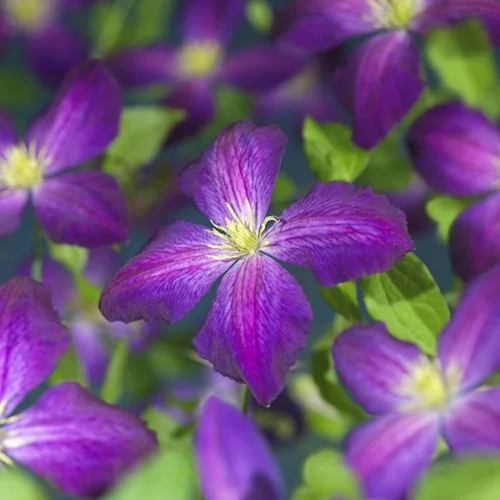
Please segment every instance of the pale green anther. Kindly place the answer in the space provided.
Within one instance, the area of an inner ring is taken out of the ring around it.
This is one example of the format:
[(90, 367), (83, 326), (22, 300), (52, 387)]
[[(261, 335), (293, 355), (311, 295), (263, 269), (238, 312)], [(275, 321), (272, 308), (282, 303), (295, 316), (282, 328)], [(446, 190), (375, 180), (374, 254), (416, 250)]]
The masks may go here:
[(180, 74), (187, 78), (191, 78), (202, 77), (210, 74), (219, 64), (222, 54), (221, 48), (218, 44), (211, 42), (205, 42), (201, 43), (196, 43), (188, 44), (181, 48), (178, 54), (178, 69)]
[(32, 30), (43, 24), (49, 13), (50, 4), (48, 0), (4, 0), (4, 7), (6, 15), (11, 23), (27, 30)]
[(34, 145), (28, 146), (21, 144), (21, 145), (9, 147), (0, 158), (0, 187), (4, 187), (10, 189), (27, 189), (34, 188), (42, 182), (43, 176), (43, 172), (47, 165), (48, 159), (43, 152), (38, 152)]
[(408, 27), (413, 19), (423, 10), (424, 6), (423, 0), (367, 0), (377, 27), (387, 29), (399, 29)]

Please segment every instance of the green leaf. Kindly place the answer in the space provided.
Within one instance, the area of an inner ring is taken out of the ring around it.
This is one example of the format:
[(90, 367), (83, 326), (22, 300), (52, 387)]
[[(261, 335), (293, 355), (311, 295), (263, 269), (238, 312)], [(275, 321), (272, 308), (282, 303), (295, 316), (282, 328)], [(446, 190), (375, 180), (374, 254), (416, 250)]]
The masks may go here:
[(0, 500), (43, 500), (47, 497), (44, 491), (28, 473), (20, 469), (14, 468), (4, 468), (0, 470)]
[(448, 241), (451, 227), (456, 218), (474, 201), (468, 198), (455, 198), (448, 196), (436, 196), (427, 202), (426, 210), (430, 218), (436, 223), (438, 236), (444, 242)]
[(168, 135), (176, 125), (184, 119), (184, 111), (155, 106), (135, 106), (124, 109), (120, 122), (120, 132), (107, 151), (103, 169), (108, 173), (114, 176), (122, 185), (131, 183), (138, 169), (148, 164), (159, 154)]
[(74, 347), (71, 347), (62, 357), (59, 361), (56, 368), (49, 379), (51, 385), (55, 385), (69, 381), (76, 382), (83, 386), (87, 386), (88, 384), (80, 363), (80, 361), (75, 351)]
[(297, 190), (296, 186), (292, 179), (283, 172), (279, 174), (279, 175), (276, 181), (274, 189), (272, 196), (272, 203), (279, 206), (288, 205), (293, 199), (296, 196)]
[(329, 499), (331, 495), (339, 496), (347, 500), (351, 500), (360, 498), (360, 490), (356, 480), (353, 474), (347, 466), (343, 463), (341, 454), (328, 449), (319, 451), (308, 457), (305, 463), (303, 474), (305, 484), (311, 489), (315, 491), (319, 498), (325, 496)]
[(416, 500), (441, 500), (445, 499), (462, 500), (498, 500), (500, 491), (500, 458), (470, 458), (461, 461), (456, 460), (435, 465), (417, 488)]
[(360, 322), (362, 320), (357, 298), (356, 286), (355, 282), (345, 282), (333, 287), (327, 288), (320, 287), (320, 294), (327, 304), (336, 312), (352, 323)]
[(143, 498), (149, 500), (163, 500), (170, 498), (177, 500), (192, 500), (197, 491), (197, 483), (194, 462), (194, 456), (191, 446), (185, 439), (179, 442), (172, 442), (168, 448), (162, 450), (148, 461), (140, 466), (121, 482), (117, 489), (106, 497), (109, 500), (135, 500)]
[(500, 91), (494, 56), (485, 31), (479, 20), (470, 20), (455, 26), (439, 29), (429, 33), (426, 43), (426, 51), (430, 64), (437, 73), (444, 85), (472, 107), (481, 107), (486, 112), (495, 116), (500, 109), (500, 94), (497, 95), (496, 109), (491, 109), (491, 99), (485, 99), (485, 95)]
[(156, 432), (161, 449), (170, 446), (171, 442), (181, 425), (167, 414), (165, 411), (160, 411), (151, 407), (146, 410), (143, 414), (142, 417), (146, 422), (149, 428), (155, 432)]
[(355, 146), (352, 141), (352, 131), (344, 125), (336, 123), (328, 124), (320, 124), (309, 117), (304, 121), (303, 135), (305, 155), (308, 159), (310, 168), (319, 180), (327, 182), (334, 181), (342, 181), (353, 182), (367, 166), (369, 158), (369, 152)]
[(58, 244), (48, 241), (48, 249), (52, 259), (57, 261), (69, 270), (72, 274), (77, 275), (82, 273), (86, 265), (88, 256), (88, 250), (84, 248), (72, 245)]
[(122, 393), (124, 376), (128, 355), (128, 341), (124, 339), (117, 342), (113, 351), (101, 392), (101, 396), (103, 400), (109, 403), (117, 403)]
[(273, 21), (273, 12), (270, 6), (266, 0), (248, 0), (246, 7), (246, 16), (250, 24), (258, 31), (262, 33), (268, 33), (272, 27)]
[(392, 335), (400, 339), (413, 342), (428, 354), (435, 354), (437, 337), (449, 319), (449, 310), (445, 299), (430, 272), (423, 262), (421, 262), (415, 254), (411, 253), (402, 258), (389, 272), (372, 275), (361, 279), (361, 285), (367, 310), (374, 319), (384, 322)]

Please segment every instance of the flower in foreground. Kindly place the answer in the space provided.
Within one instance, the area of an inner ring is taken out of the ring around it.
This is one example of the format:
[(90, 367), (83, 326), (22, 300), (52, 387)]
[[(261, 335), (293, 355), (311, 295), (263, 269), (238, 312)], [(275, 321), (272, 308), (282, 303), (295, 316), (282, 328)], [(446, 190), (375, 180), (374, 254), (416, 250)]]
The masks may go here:
[(0, 287), (0, 368), (3, 375), (0, 387), (0, 463), (10, 466), (18, 464), (28, 468), (69, 494), (87, 496), (98, 496), (115, 483), (120, 476), (156, 448), (156, 439), (137, 417), (121, 409), (97, 400), (78, 384), (66, 383), (49, 388), (32, 406), (17, 414), (16, 409), (32, 391), (46, 380), (70, 344), (70, 334), (60, 323), (52, 306), (48, 287), (23, 277), (14, 278)]
[[(129, 339), (131, 349), (136, 350), (142, 349), (157, 332), (156, 325), (141, 322), (132, 324), (117, 323), (110, 323), (103, 317), (98, 308), (98, 292), (111, 277), (118, 268), (118, 254), (110, 248), (101, 248), (89, 251), (86, 265), (82, 273), (82, 278), (88, 283), (83, 293), (78, 294), (77, 285), (70, 272), (66, 270), (62, 264), (47, 257), (42, 260), (42, 282), (50, 287), (54, 306), (65, 324), (69, 326), (75, 349), (85, 377), (91, 387), (100, 387), (106, 374), (111, 356), (113, 340)], [(31, 276), (32, 265), (25, 265), (19, 275)]]
[(453, 267), (456, 273), (465, 280), (473, 278), (500, 262), (500, 227), (497, 222), (500, 217), (500, 132), (496, 125), (492, 123), (480, 112), (469, 108), (459, 102), (452, 102), (435, 107), (420, 117), (411, 128), (408, 135), (409, 148), (414, 160), (416, 169), (430, 186), (438, 191), (455, 196), (480, 196), (484, 198), (470, 206), (459, 216), (452, 227), (450, 235), (450, 250)]
[(0, 0), (0, 43), (4, 43), (20, 33), (26, 40), (26, 56), (29, 64), (39, 77), (45, 82), (51, 84), (59, 84), (70, 69), (76, 64), (85, 59), (86, 51), (85, 45), (71, 29), (63, 24), (63, 17), (73, 11), (78, 12), (81, 7), (90, 6), (96, 0)]
[(136, 87), (164, 83), (173, 86), (163, 103), (168, 106), (187, 110), (187, 119), (178, 126), (169, 140), (178, 140), (196, 132), (211, 121), (215, 113), (214, 91), (218, 85), (230, 85), (252, 93), (261, 93), (274, 88), (296, 73), (308, 63), (306, 58), (293, 49), (265, 44), (250, 46), (227, 55), (227, 49), (233, 30), (240, 22), (244, 14), (244, 2), (240, 0), (184, 0), (181, 4), (179, 20), (182, 38), (181, 46), (175, 47), (160, 43), (146, 47), (129, 49), (111, 58), (108, 64), (122, 85)]
[(166, 227), (135, 257), (120, 270), (103, 291), (100, 306), (104, 315), (111, 321), (131, 322), (136, 320), (177, 322), (206, 294), (217, 279), (223, 276), (206, 323), (193, 342), (198, 354), (212, 363), (216, 371), (249, 385), (259, 404), (269, 405), (283, 388), (287, 371), (294, 364), (310, 330), (312, 318), (311, 308), (299, 284), (276, 260), (310, 269), (322, 285), (327, 286), (386, 270), (414, 246), (407, 233), (405, 216), (382, 196), (376, 195), (369, 189), (358, 188), (346, 183), (317, 184), (305, 197), (292, 205), (278, 217), (266, 217), (287, 139), (277, 126), (257, 127), (249, 122), (237, 122), (223, 131), (208, 150), (181, 173), (179, 183), (181, 188), (212, 223), (212, 229), (193, 223), (178, 221)]
[(400, 499), (431, 463), (440, 436), (443, 436), (453, 454), (500, 452), (500, 387), (488, 387), (481, 384), (500, 367), (500, 333), (498, 323), (500, 312), (500, 268), (498, 266), (469, 285), (452, 319), (440, 336), (437, 357), (431, 360), (414, 345), (392, 338), (382, 323), (354, 326), (340, 335), (333, 345), (333, 358), (339, 378), (359, 404), (375, 418), (354, 430), (347, 438), (345, 445), (345, 457), (363, 482), (367, 498)]
[(354, 119), (354, 141), (362, 147), (372, 148), (406, 115), (421, 94), (424, 85), (421, 78), (419, 53), (412, 37), (425, 35), (430, 29), (460, 21), (472, 17), (479, 17), (500, 26), (500, 3), (496, 0), (297, 0), (293, 10), (294, 20), (283, 38), (293, 44), (314, 52), (330, 49), (358, 36), (372, 35), (347, 55), (346, 65), (335, 70), (333, 80), (336, 94)]
[(250, 419), (234, 407), (212, 396), (202, 409), (195, 436), (196, 459), (199, 473), (201, 490), (206, 500), (232, 500), (236, 499), (255, 500), (278, 500), (284, 497), (284, 489), (280, 471), (277, 463), (266, 443)]
[(89, 61), (75, 68), (68, 76), (54, 101), (29, 128), (23, 140), (19, 141), (12, 123), (5, 115), (0, 114), (0, 237), (17, 229), (26, 206), (31, 197), (37, 219), (53, 241), (93, 248), (124, 242), (128, 235), (126, 202), (115, 180), (110, 176), (94, 170), (67, 171), (101, 154), (117, 134), (121, 107), (120, 91), (118, 85), (101, 62)]

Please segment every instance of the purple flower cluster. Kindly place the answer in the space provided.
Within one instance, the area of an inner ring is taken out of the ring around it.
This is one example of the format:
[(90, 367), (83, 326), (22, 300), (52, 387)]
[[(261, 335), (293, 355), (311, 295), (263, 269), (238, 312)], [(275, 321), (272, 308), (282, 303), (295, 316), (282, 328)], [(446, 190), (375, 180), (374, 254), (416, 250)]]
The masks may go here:
[[(324, 162), (335, 165), (339, 157), (366, 156), (408, 113), (425, 88), (417, 42), (432, 29), (476, 17), (487, 27), (493, 45), (500, 34), (500, 0), (298, 0), (276, 20), (275, 41), (233, 50), (230, 41), (246, 12), (243, 0), (190, 0), (179, 2), (180, 42), (175, 46), (162, 42), (112, 53), (105, 62), (86, 58), (86, 50), (61, 21), (68, 10), (92, 5), (92, 0), (0, 0), (0, 42), (24, 34), (32, 67), (48, 81), (59, 82), (62, 68), (71, 67), (54, 98), (20, 137), (10, 117), (0, 112), (0, 237), (7, 237), (21, 226), (25, 212), (33, 210), (40, 239), (27, 266), (0, 288), (0, 466), (23, 466), (70, 496), (100, 497), (147, 458), (156, 457), (165, 442), (137, 416), (145, 401), (132, 401), (126, 409), (100, 401), (91, 391), (103, 390), (108, 375), (113, 376), (112, 345), (125, 338), (131, 356), (155, 350), (162, 326), (178, 324), (213, 290), (215, 298), (193, 341), (189, 356), (210, 369), (202, 391), (190, 380), (185, 385), (197, 404), (162, 399), (165, 387), (179, 382), (159, 378), (145, 400), (167, 418), (169, 443), (188, 433), (192, 440), (201, 489), (206, 500), (278, 500), (286, 498), (286, 487), (270, 447), (255, 424), (257, 405), (269, 407), (284, 390), (289, 374), (297, 365), (313, 327), (313, 308), (290, 266), (308, 270), (321, 287), (333, 287), (388, 272), (416, 246), (410, 236), (430, 228), (424, 206), (432, 191), (473, 200), (452, 224), (449, 245), (453, 270), (466, 283), (453, 316), (438, 337), (436, 356), (425, 355), (416, 345), (397, 339), (389, 320), (371, 322), (359, 299), (366, 293), (361, 285), (358, 297), (341, 296), (358, 318), (330, 341), (334, 376), (367, 420), (351, 424), (342, 452), (343, 463), (354, 473), (365, 499), (409, 499), (417, 482), (431, 466), (441, 441), (454, 456), (500, 453), (500, 389), (488, 381), (500, 368), (500, 193), (500, 132), (496, 123), (456, 100), (426, 109), (408, 129), (404, 141), (414, 168), (407, 188), (384, 196), (362, 182), (316, 182), (275, 215), (272, 202), (288, 138), (277, 125), (258, 126), (247, 118), (224, 127), (196, 159), (186, 162), (176, 178), (176, 196), (190, 200), (206, 224), (177, 219), (158, 231), (124, 265), (118, 253), (129, 238), (129, 205), (118, 180), (100, 162), (124, 127), (122, 90), (160, 83), (170, 87), (160, 109), (182, 108), (187, 116), (162, 145), (192, 137), (216, 117), (215, 90), (225, 84), (252, 94), (259, 119), (291, 112), (293, 126), (309, 115), (320, 122), (340, 119), (337, 99), (351, 116), (354, 130), (349, 144), (332, 143)], [(73, 347), (89, 388), (71, 381), (54, 385), (49, 378), (69, 349)], [(56, 256), (64, 246), (78, 247), (86, 261), (79, 267)], [(430, 277), (420, 280), (401, 274), (397, 286), (411, 282), (413, 294), (425, 296)], [(386, 305), (413, 299), (380, 286)], [(238, 384), (244, 386), (242, 412), (233, 405)]]

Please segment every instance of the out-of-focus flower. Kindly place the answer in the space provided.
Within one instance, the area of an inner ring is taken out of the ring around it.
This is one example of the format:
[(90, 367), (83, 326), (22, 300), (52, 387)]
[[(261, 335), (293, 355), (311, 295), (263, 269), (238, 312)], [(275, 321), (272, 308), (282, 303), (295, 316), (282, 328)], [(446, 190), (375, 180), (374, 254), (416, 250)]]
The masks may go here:
[(65, 26), (62, 21), (66, 14), (92, 4), (96, 0), (0, 0), (0, 43), (4, 43), (13, 36), (22, 35), (26, 40), (26, 55), (29, 64), (43, 82), (53, 85), (58, 85), (71, 68), (86, 58), (86, 48), (84, 42), (69, 28)]
[(172, 89), (164, 101), (165, 105), (186, 110), (188, 117), (174, 132), (170, 140), (177, 140), (196, 132), (209, 123), (214, 116), (214, 86), (221, 83), (235, 86), (246, 91), (260, 93), (277, 86), (305, 67), (307, 59), (301, 51), (267, 44), (252, 46), (227, 54), (227, 48), (232, 32), (243, 16), (244, 4), (243, 0), (187, 0), (183, 3), (180, 18), (182, 44), (176, 48), (163, 44), (157, 44), (147, 47), (128, 50), (111, 58), (107, 63), (124, 86), (144, 86), (161, 83), (172, 84)]
[(266, 216), (287, 138), (277, 126), (257, 127), (249, 122), (237, 122), (223, 131), (208, 150), (181, 173), (178, 185), (212, 223), (212, 229), (182, 220), (167, 226), (143, 250), (120, 270), (103, 291), (100, 307), (108, 320), (130, 322), (138, 320), (176, 322), (192, 309), (218, 278), (223, 276), (206, 323), (193, 342), (198, 354), (212, 363), (215, 370), (237, 381), (248, 384), (259, 404), (269, 405), (282, 390), (288, 370), (295, 362), (306, 340), (312, 321), (311, 307), (298, 282), (276, 260), (310, 269), (322, 285), (327, 286), (386, 270), (414, 246), (407, 232), (404, 214), (390, 204), (386, 198), (367, 189), (340, 182), (317, 184), (304, 198), (293, 204), (278, 217)]
[(480, 274), (500, 261), (500, 194), (498, 190), (500, 183), (500, 130), (478, 111), (470, 109), (457, 101), (438, 106), (430, 110), (417, 120), (410, 130), (408, 137), (409, 148), (414, 160), (416, 169), (432, 188), (455, 196), (487, 196), (469, 207), (456, 219), (450, 234), (450, 249), (453, 267), (460, 277), (467, 280)]
[[(50, 286), (55, 308), (68, 326), (72, 335), (76, 353), (79, 359), (87, 381), (94, 387), (99, 387), (103, 381), (107, 371), (111, 355), (111, 340), (129, 339), (131, 349), (138, 350), (143, 348), (157, 333), (156, 325), (139, 322), (132, 324), (119, 323), (110, 323), (103, 317), (98, 308), (98, 295), (94, 294), (90, 297), (79, 295), (71, 274), (58, 262), (46, 257), (42, 263), (42, 282)], [(87, 263), (83, 272), (83, 277), (90, 285), (95, 287), (102, 288), (118, 269), (118, 254), (110, 248), (90, 250)], [(31, 265), (26, 265), (21, 271), (20, 275), (30, 276)]]
[(489, 388), (481, 385), (488, 376), (500, 368), (500, 336), (498, 332), (498, 319), (500, 311), (500, 267), (496, 267), (472, 283), (466, 290), (452, 319), (440, 336), (437, 359), (429, 359), (415, 345), (397, 340), (390, 336), (382, 323), (355, 326), (344, 332), (335, 341), (332, 352), (338, 376), (350, 391), (353, 397), (367, 412), (376, 416), (373, 420), (361, 425), (348, 436), (345, 445), (345, 457), (363, 482), (366, 496), (370, 498), (399, 499), (430, 464), (440, 436), (444, 438), (453, 453), (498, 453), (500, 449), (500, 387)]
[(195, 436), (196, 457), (202, 493), (206, 500), (232, 500), (236, 499), (255, 500), (279, 500), (284, 498), (284, 489), (281, 474), (276, 460), (251, 420), (234, 407), (212, 396), (202, 409)]
[(411, 37), (425, 35), (429, 29), (454, 23), (470, 17), (480, 17), (491, 23), (500, 23), (500, 2), (491, 0), (296, 0), (290, 15), (290, 25), (283, 35), (283, 40), (312, 52), (330, 49), (358, 36), (372, 35), (347, 55), (346, 64), (335, 70), (333, 80), (336, 93), (344, 106), (354, 117), (354, 141), (362, 147), (372, 148), (406, 115), (421, 94), (424, 85), (420, 75), (420, 62), (417, 47)]
[(67, 383), (49, 388), (32, 406), (18, 414), (12, 414), (30, 392), (44, 382), (56, 366), (57, 362), (69, 346), (70, 338), (68, 331), (61, 325), (53, 309), (48, 288), (27, 278), (14, 278), (0, 287), (0, 361), (2, 376), (0, 387), (0, 463), (11, 465), (17, 463), (30, 469), (67, 493), (80, 496), (98, 496), (114, 484), (120, 476), (156, 448), (156, 439), (138, 418), (121, 409), (97, 400), (77, 384)]
[(78, 166), (102, 153), (117, 134), (121, 107), (120, 89), (112, 76), (101, 62), (91, 61), (78, 66), (70, 73), (55, 99), (27, 131), (24, 140), (19, 141), (12, 123), (5, 115), (0, 115), (0, 237), (8, 234), (18, 227), (23, 212), (30, 198), (40, 224), (53, 241), (93, 248), (124, 242), (128, 234), (128, 227), (126, 203), (117, 183), (111, 176), (92, 170), (68, 172), (70, 168)]
[(280, 115), (291, 115), (296, 121), (300, 127), (304, 118), (311, 115), (317, 122), (336, 121), (337, 115), (332, 96), (325, 88), (324, 75), (320, 62), (314, 61), (304, 68), (302, 68), (288, 80), (276, 88), (259, 96), (257, 102), (257, 111), (259, 115), (270, 118)]

